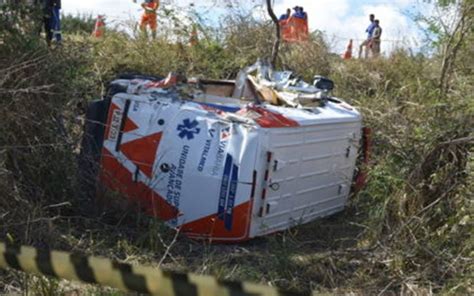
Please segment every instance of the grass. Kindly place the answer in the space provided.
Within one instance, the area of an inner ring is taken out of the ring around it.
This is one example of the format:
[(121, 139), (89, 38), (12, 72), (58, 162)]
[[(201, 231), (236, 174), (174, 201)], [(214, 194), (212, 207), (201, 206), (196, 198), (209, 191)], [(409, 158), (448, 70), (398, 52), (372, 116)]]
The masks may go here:
[[(81, 133), (82, 106), (103, 94), (106, 83), (118, 73), (133, 71), (164, 76), (170, 71), (213, 78), (232, 78), (238, 70), (270, 52), (269, 24), (235, 17), (223, 31), (225, 38), (204, 38), (196, 48), (170, 41), (163, 35), (152, 43), (142, 38), (133, 39), (114, 31), (101, 41), (93, 41), (82, 35), (67, 35), (63, 48), (47, 50), (41, 40), (13, 31), (1, 31), (0, 37), (8, 46), (0, 48), (0, 92), (2, 99), (0, 116), (0, 240), (104, 256), (126, 262), (159, 265), (166, 269), (214, 275), (225, 280), (248, 280), (307, 292), (315, 289), (320, 292), (368, 294), (383, 293), (419, 293), (463, 294), (472, 293), (472, 281), (474, 246), (472, 220), (474, 188), (473, 159), (474, 94), (473, 59), (458, 60), (447, 93), (443, 94), (438, 87), (440, 56), (413, 55), (401, 49), (382, 59), (342, 61), (330, 54), (321, 37), (316, 35), (307, 46), (284, 46), (278, 66), (295, 70), (307, 79), (318, 73), (328, 75), (336, 82), (335, 95), (346, 99), (362, 111), (366, 125), (374, 129), (374, 151), (367, 188), (352, 197), (346, 210), (342, 213), (279, 233), (237, 245), (212, 245), (178, 236), (161, 223), (121, 206), (117, 196), (111, 195), (107, 207), (103, 210), (80, 192), (81, 178), (77, 174), (76, 162)], [(79, 285), (0, 270), (0, 291), (49, 295), (64, 295), (76, 290), (86, 294), (121, 295), (110, 289)], [(466, 44), (461, 53), (467, 54), (472, 48), (472, 42)]]

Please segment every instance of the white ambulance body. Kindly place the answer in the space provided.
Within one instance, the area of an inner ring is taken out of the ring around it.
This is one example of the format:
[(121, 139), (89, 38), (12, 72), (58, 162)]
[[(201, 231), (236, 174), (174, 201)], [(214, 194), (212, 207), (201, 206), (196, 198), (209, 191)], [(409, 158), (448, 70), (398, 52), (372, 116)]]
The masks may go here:
[(144, 79), (123, 79), (112, 82), (123, 90), (110, 97), (101, 146), (99, 181), (106, 188), (121, 193), (148, 213), (161, 219), (168, 225), (193, 238), (208, 239), (217, 242), (237, 242), (278, 231), (344, 210), (354, 175), (361, 133), (361, 116), (354, 108), (339, 100), (332, 98), (314, 107), (287, 107), (251, 102), (243, 97), (235, 98), (235, 84), (228, 81), (196, 81), (190, 89), (201, 89), (198, 93), (187, 88), (177, 89), (174, 83)]

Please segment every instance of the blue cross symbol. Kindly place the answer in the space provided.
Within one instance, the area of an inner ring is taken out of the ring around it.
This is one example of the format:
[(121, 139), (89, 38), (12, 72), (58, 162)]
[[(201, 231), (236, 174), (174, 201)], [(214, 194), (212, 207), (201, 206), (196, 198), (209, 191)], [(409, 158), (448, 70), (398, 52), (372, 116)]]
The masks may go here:
[(186, 138), (189, 140), (193, 139), (195, 135), (200, 133), (200, 128), (197, 128), (199, 124), (197, 120), (184, 119), (182, 124), (178, 125), (177, 129), (180, 133), (179, 132), (179, 137), (183, 139)]

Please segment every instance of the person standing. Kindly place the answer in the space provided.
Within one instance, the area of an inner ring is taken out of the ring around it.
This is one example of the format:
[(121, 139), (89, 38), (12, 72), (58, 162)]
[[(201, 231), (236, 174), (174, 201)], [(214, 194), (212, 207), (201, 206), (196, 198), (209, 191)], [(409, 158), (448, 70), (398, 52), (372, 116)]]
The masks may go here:
[[(51, 41), (53, 38), (53, 28), (51, 27), (52, 21), (51, 23), (51, 19), (53, 16), (53, 12), (51, 2), (53, 1), (49, 0), (36, 0), (34, 5), (38, 5), (39, 9), (41, 10), (42, 16), (43, 26), (44, 32), (46, 36), (46, 42), (49, 46), (51, 45)], [(40, 36), (41, 32), (41, 28), (39, 28), (38, 33)]]
[(370, 14), (369, 18), (370, 22), (370, 24), (366, 30), (367, 35), (367, 39), (363, 41), (359, 48), (359, 58), (361, 58), (362, 54), (362, 52), (365, 48), (365, 53), (364, 57), (367, 58), (368, 58), (369, 51), (369, 47), (372, 39), (373, 32), (375, 28), (375, 18), (374, 14)]
[(381, 48), (381, 43), (382, 27), (381, 29), (379, 20), (376, 20), (374, 21), (375, 25), (371, 41), (371, 47), (372, 55), (373, 57), (377, 57), (380, 56)]
[[(50, 46), (54, 37), (59, 45), (62, 40), (60, 20), (61, 0), (36, 0), (35, 4), (40, 6), (43, 16), (42, 21), (43, 19), (43, 27), (45, 32), (47, 45)], [(38, 31), (41, 32), (41, 29)]]
[(305, 12), (303, 7), (299, 7), (300, 9), (299, 13), (301, 18), (305, 20), (309, 19), (308, 18), (308, 16), (306, 12)]
[(304, 13), (304, 8), (299, 6), (296, 6), (293, 8), (295, 12), (294, 11), (293, 17), (301, 19), (307, 19), (307, 15), (305, 11)]
[(56, 39), (57, 44), (61, 44), (62, 40), (61, 25), (60, 15), (61, 5), (61, 0), (51, 0), (51, 8), (52, 14), (51, 21), (52, 39)]
[(141, 5), (144, 10), (140, 24), (140, 28), (142, 32), (146, 35), (146, 28), (148, 25), (152, 33), (152, 38), (154, 39), (156, 38), (157, 24), (157, 11), (159, 7), (159, 0), (149, 0), (147, 1), (146, 1)]
[(289, 7), (286, 12), (286, 14), (282, 14), (279, 19), (279, 21), (281, 21), (289, 19), (291, 15), (291, 10)]

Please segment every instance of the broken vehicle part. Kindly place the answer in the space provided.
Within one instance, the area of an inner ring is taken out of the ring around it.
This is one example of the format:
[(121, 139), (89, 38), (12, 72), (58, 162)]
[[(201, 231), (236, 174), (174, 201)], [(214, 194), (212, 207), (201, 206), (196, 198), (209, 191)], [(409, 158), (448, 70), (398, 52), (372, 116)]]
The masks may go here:
[(171, 76), (164, 79), (145, 77), (124, 77), (111, 82), (107, 99), (90, 104), (92, 111), (88, 113), (83, 154), (91, 153), (92, 164), (98, 164), (92, 172), (102, 187), (122, 194), (148, 214), (160, 218), (169, 226), (178, 229), (191, 238), (208, 239), (219, 242), (236, 242), (271, 233), (341, 211), (346, 205), (354, 175), (361, 133), (361, 115), (352, 107), (341, 100), (329, 96), (331, 83), (321, 79), (311, 85), (294, 76), (291, 72), (276, 72), (261, 63), (240, 72), (236, 81), (225, 81), (190, 79), (184, 84)]

